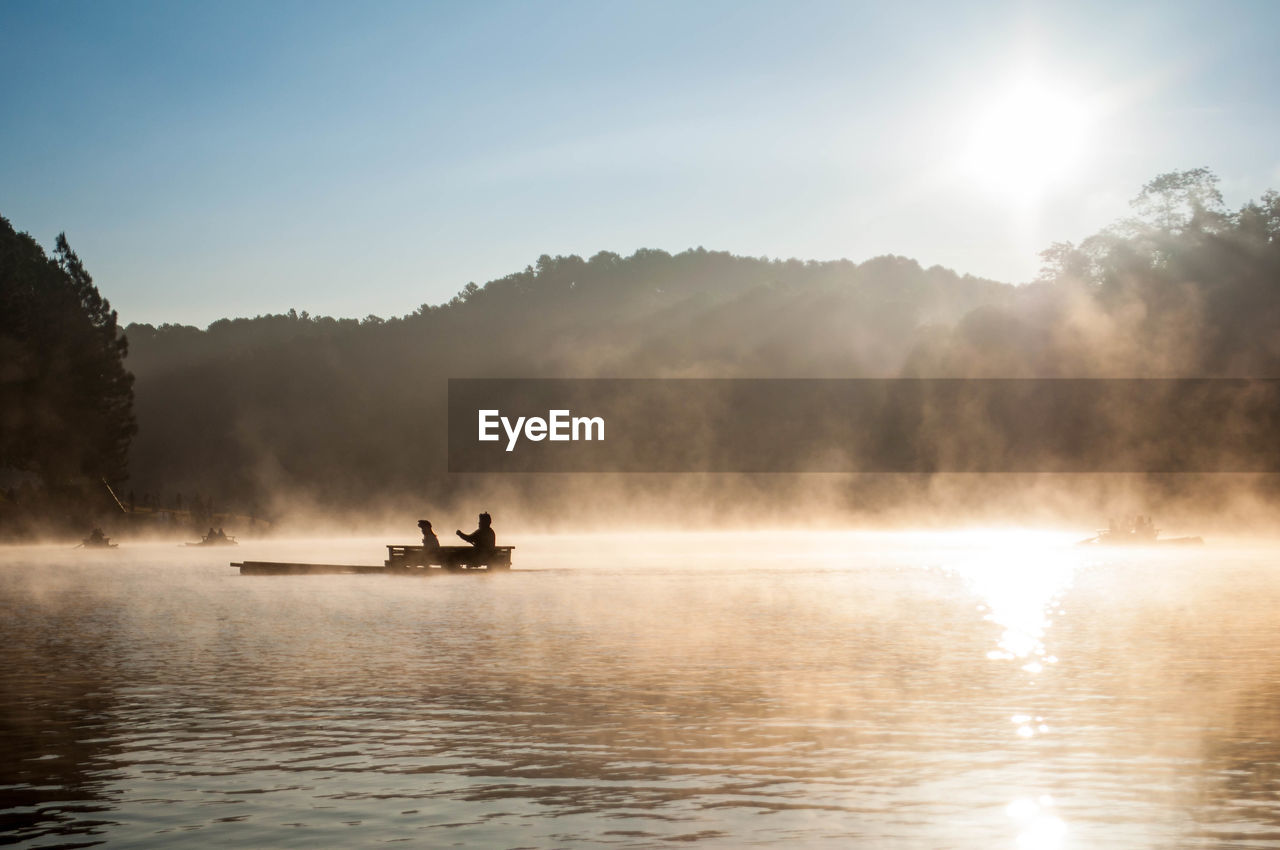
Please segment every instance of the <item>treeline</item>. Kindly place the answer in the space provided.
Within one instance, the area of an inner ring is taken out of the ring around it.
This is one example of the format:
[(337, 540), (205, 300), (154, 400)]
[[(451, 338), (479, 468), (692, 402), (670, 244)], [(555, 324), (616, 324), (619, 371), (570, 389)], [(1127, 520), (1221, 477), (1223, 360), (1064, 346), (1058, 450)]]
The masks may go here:
[(771, 261), (697, 249), (674, 255), (661, 251), (540, 258), (535, 266), (480, 287), (471, 284), (450, 302), (395, 319), (338, 320), (294, 314), (215, 322), (205, 332), (188, 327), (131, 325), (132, 367), (139, 377), (137, 411), (143, 426), (132, 459), (139, 489), (211, 493), (245, 508), (264, 505), (267, 493), (302, 495), (330, 505), (366, 506), (408, 498), (436, 500), (460, 486), (446, 477), (446, 380), (451, 377), (675, 377), (708, 376), (778, 377), (894, 374), (933, 326), (950, 327), (979, 306), (1006, 303), (1014, 288), (889, 256), (862, 263)]

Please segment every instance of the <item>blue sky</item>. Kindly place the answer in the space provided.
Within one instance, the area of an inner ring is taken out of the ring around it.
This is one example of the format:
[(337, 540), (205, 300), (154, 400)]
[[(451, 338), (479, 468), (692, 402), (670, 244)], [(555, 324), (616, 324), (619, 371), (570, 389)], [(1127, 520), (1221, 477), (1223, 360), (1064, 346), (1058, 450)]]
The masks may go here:
[[(0, 2), (0, 6), (0, 214), (47, 246), (63, 230), (125, 321), (207, 323), (214, 319), (296, 309), (341, 316), (399, 315), (533, 263), (538, 255), (705, 247), (756, 256), (862, 260), (889, 252), (1013, 283), (1035, 276), (1039, 251), (1053, 241), (1081, 238), (1127, 212), (1127, 200), (1160, 171), (1209, 166), (1233, 206), (1280, 185), (1279, 3), (922, 3), (692, 2), (350, 3)], [(1035, 117), (1040, 135), (1023, 136), (1002, 102), (1027, 79), (1051, 106)], [(1008, 169), (1028, 146), (1042, 153)]]

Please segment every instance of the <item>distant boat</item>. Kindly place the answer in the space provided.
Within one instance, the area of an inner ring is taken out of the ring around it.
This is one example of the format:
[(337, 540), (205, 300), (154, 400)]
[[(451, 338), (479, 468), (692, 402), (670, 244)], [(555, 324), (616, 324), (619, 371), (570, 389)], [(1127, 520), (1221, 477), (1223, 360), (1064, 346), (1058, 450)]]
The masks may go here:
[(234, 537), (217, 532), (213, 532), (203, 537), (199, 542), (190, 542), (184, 543), (188, 547), (229, 546), (238, 545), (238, 541)]
[(1204, 539), (1198, 536), (1159, 539), (1159, 529), (1155, 528), (1150, 519), (1139, 516), (1122, 528), (1113, 524), (1105, 529), (1099, 529), (1095, 536), (1079, 541), (1077, 545), (1134, 546), (1169, 545), (1204, 545)]
[(95, 529), (90, 536), (83, 539), (79, 545), (84, 548), (89, 549), (104, 549), (117, 548), (118, 544), (112, 543), (109, 538), (102, 534), (101, 530)]

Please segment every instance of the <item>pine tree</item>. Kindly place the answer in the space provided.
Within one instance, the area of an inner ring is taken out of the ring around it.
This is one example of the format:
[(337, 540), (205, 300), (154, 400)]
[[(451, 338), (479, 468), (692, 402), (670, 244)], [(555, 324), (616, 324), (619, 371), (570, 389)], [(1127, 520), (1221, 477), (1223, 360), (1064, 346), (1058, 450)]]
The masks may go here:
[(61, 490), (101, 480), (117, 483), (127, 478), (127, 453), (136, 428), (133, 412), (133, 377), (124, 366), (128, 343), (110, 306), (62, 234), (58, 236), (54, 258), (50, 258), (28, 234), (16, 232), (7, 220), (0, 216), (0, 468), (39, 474), (48, 488)]

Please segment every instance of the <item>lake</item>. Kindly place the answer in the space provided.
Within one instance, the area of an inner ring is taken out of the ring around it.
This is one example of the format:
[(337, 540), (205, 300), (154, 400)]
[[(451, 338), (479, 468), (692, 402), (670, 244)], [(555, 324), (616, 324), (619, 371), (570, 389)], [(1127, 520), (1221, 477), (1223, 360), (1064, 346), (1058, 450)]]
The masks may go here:
[(5, 843), (20, 847), (368, 847), (388, 845), (493, 848), (606, 847), (1063, 848), (1280, 847), (1280, 549), (1240, 544), (1143, 551), (1073, 547), (1071, 534), (975, 531), (951, 533), (650, 534), (502, 537), (518, 546), (511, 574), (403, 578), (386, 576), (240, 577), (229, 559), (379, 563), (384, 539), (247, 542), (234, 550), (185, 550), (169, 544), (125, 544), (110, 553), (44, 546), (0, 549), (0, 815)]

